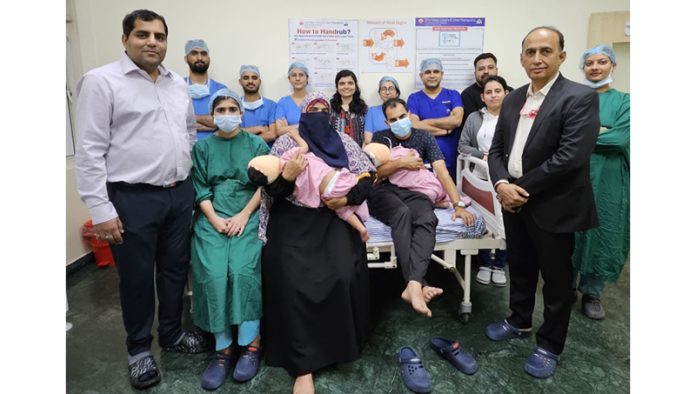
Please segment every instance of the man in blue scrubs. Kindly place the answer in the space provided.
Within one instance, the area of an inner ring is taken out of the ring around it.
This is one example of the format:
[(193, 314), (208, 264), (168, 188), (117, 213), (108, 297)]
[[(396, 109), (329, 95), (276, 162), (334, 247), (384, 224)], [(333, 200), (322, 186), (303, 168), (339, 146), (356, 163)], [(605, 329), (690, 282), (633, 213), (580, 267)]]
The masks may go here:
[(212, 117), (208, 112), (208, 107), (210, 96), (217, 91), (227, 87), (223, 84), (216, 81), (208, 77), (207, 71), (210, 65), (209, 49), (205, 41), (200, 39), (194, 39), (186, 42), (185, 47), (185, 61), (188, 65), (190, 70), (189, 77), (185, 78), (187, 85), (189, 95), (192, 99), (196, 120), (197, 136), (198, 140), (205, 138), (214, 132), (216, 128)]
[(253, 65), (242, 65), (240, 68), (240, 74), (239, 83), (244, 91), (243, 102), (242, 102), (244, 109), (241, 127), (246, 131), (261, 136), (270, 146), (277, 137), (275, 121), (276, 102), (260, 95), (260, 89), (261, 83), (260, 72), (257, 66)]
[(456, 179), (456, 169), (457, 147), (460, 133), (458, 128), (461, 124), (464, 113), (460, 94), (455, 90), (444, 88), (440, 85), (444, 74), (442, 63), (439, 59), (430, 58), (422, 61), (420, 67), (420, 77), (424, 85), (423, 89), (410, 95), (407, 102), (411, 120), (414, 128), (420, 129), (430, 132), (435, 138), (445, 158), (446, 167), (452, 179)]

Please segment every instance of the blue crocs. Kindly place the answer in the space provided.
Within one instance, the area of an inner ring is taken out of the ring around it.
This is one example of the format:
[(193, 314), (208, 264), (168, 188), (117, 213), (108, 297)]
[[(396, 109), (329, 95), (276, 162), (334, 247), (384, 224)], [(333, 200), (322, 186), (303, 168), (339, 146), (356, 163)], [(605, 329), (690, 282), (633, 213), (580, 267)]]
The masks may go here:
[(242, 352), (236, 364), (233, 377), (236, 381), (243, 382), (250, 380), (255, 376), (258, 370), (260, 362), (260, 357), (261, 349), (257, 347), (249, 345), (244, 347)]
[(463, 373), (471, 375), (477, 371), (477, 362), (471, 354), (462, 350), (458, 342), (449, 340), (441, 337), (433, 337), (430, 344), (432, 349), (441, 356), (452, 364), (456, 368)]
[(223, 383), (228, 373), (231, 368), (232, 360), (231, 354), (226, 354), (222, 352), (216, 352), (214, 360), (211, 360), (201, 377), (201, 387), (207, 390), (214, 390), (220, 387)]
[(524, 369), (528, 374), (537, 378), (547, 378), (554, 374), (560, 356), (550, 352), (542, 348), (537, 347), (532, 355), (527, 360)]
[(527, 329), (519, 329), (514, 327), (507, 322), (507, 320), (503, 320), (502, 322), (494, 323), (489, 325), (486, 329), (486, 336), (490, 339), (494, 341), (499, 341), (517, 338), (523, 338), (527, 336), (531, 333), (531, 328)]
[(399, 362), (404, 382), (408, 389), (416, 393), (430, 393), (432, 390), (432, 385), (428, 374), (424, 367), (421, 359), (417, 352), (412, 347), (406, 346), (400, 349), (397, 357)]

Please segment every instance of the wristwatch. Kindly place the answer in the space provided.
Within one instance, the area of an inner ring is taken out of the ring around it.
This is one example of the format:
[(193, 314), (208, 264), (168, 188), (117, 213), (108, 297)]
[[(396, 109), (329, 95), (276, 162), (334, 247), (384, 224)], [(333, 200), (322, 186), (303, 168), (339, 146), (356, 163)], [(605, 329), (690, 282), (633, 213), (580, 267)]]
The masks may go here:
[(461, 200), (460, 200), (456, 203), (456, 207), (466, 208), (470, 206), (472, 204), (470, 203), (466, 203)]

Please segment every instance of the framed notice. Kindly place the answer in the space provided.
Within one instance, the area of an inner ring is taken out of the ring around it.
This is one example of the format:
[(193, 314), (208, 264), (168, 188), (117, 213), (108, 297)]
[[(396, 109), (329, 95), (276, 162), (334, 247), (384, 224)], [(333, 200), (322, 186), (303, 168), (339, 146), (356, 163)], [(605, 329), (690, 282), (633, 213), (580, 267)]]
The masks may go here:
[(442, 83), (443, 87), (460, 91), (474, 82), (473, 61), (477, 55), (483, 52), (485, 21), (484, 17), (474, 18), (446, 17), (441, 18), (417, 17), (415, 21), (416, 45), (415, 62), (416, 60), (415, 83), (416, 89), (422, 89), (423, 85), (419, 75), (421, 61), (428, 58), (439, 58), (443, 64), (444, 74)]
[(335, 92), (335, 77), (337, 72), (345, 68), (359, 74), (358, 61), (358, 20), (302, 19), (289, 19), (289, 64), (298, 61), (304, 63), (310, 70), (309, 82), (313, 89), (322, 91), (330, 96)]

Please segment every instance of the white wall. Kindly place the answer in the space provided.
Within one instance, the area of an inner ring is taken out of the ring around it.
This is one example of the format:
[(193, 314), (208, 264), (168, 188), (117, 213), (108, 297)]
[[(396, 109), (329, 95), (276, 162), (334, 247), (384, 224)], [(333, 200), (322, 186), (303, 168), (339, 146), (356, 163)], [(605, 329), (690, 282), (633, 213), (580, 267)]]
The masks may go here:
[[(81, 47), (81, 61), (84, 71), (119, 58), (123, 49), (120, 42), (122, 17), (137, 8), (148, 8), (164, 16), (169, 26), (168, 52), (165, 64), (181, 75), (187, 75), (188, 70), (183, 58), (185, 41), (192, 38), (203, 38), (208, 42), (211, 54), (210, 76), (236, 90), (241, 90), (237, 82), (239, 66), (246, 63), (258, 65), (262, 71), (263, 95), (275, 99), (290, 93), (286, 77), (288, 62), (288, 18), (336, 18), (359, 19), (391, 17), (412, 18), (419, 16), (486, 17), (486, 26), (484, 41), (485, 50), (495, 53), (499, 60), (499, 71), (515, 88), (527, 82), (519, 61), (521, 40), (531, 27), (548, 24), (558, 27), (565, 35), (568, 59), (562, 68), (563, 74), (572, 79), (579, 79), (578, 58), (585, 48), (589, 18), (591, 12), (629, 10), (629, 0), (603, 0), (567, 1), (550, 0), (469, 2), (465, 1), (419, 0), (386, 1), (356, 0), (343, 2), (294, 0), (290, 1), (255, 0), (251, 1), (202, 0), (190, 2), (160, 0), (140, 1), (74, 0)], [(359, 74), (359, 83), (369, 105), (378, 104), (376, 85), (382, 74)], [(393, 74), (399, 81), (403, 93), (412, 91), (414, 84), (412, 74)]]
[[(500, 72), (514, 88), (526, 84), (527, 78), (519, 63), (521, 40), (532, 27), (552, 24), (564, 33), (568, 58), (561, 70), (566, 77), (576, 80), (581, 78), (578, 56), (585, 50), (590, 13), (629, 10), (629, 0), (595, 0), (573, 1), (545, 0), (513, 1), (484, 1), (402, 0), (392, 1), (356, 0), (339, 2), (308, 0), (275, 1), (267, 0), (245, 1), (203, 0), (188, 2), (165, 0), (68, 0), (68, 12), (74, 7), (74, 23), (77, 33), (77, 45), (74, 76), (69, 79), (73, 85), (85, 71), (120, 58), (123, 50), (120, 40), (122, 18), (134, 9), (148, 8), (164, 16), (169, 28), (168, 51), (164, 64), (181, 75), (188, 75), (188, 68), (184, 61), (184, 44), (190, 38), (204, 38), (210, 47), (211, 61), (210, 76), (241, 92), (237, 81), (240, 64), (255, 64), (260, 67), (263, 81), (262, 94), (276, 100), (290, 92), (286, 76), (288, 61), (288, 18), (343, 18), (347, 19), (435, 17), (486, 17), (484, 50), (496, 54)], [(363, 73), (358, 76), (363, 96), (369, 105), (378, 105), (377, 84), (382, 75)], [(68, 234), (74, 233), (73, 226), (81, 223), (85, 211), (81, 201), (68, 189), (67, 216), (76, 220), (68, 221)], [(616, 88), (629, 91), (628, 48), (624, 47), (619, 55)], [(399, 81), (404, 99), (414, 89), (414, 75), (394, 73), (394, 77)], [(68, 263), (85, 252), (81, 241), (68, 239)], [(75, 176), (68, 170), (68, 178)], [(67, 188), (75, 187), (69, 182)]]

